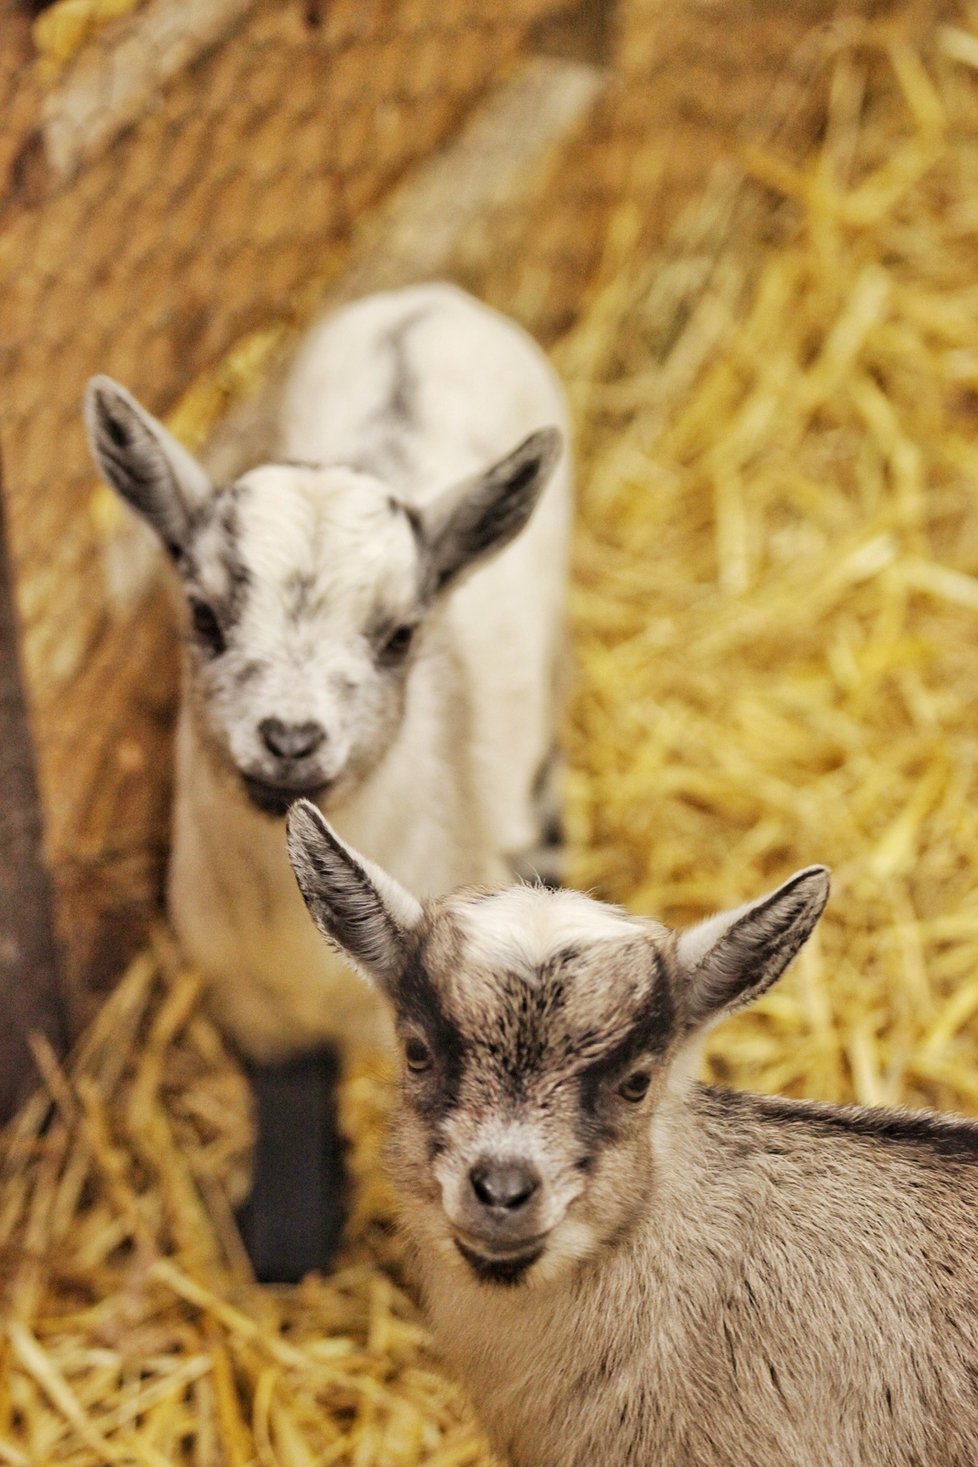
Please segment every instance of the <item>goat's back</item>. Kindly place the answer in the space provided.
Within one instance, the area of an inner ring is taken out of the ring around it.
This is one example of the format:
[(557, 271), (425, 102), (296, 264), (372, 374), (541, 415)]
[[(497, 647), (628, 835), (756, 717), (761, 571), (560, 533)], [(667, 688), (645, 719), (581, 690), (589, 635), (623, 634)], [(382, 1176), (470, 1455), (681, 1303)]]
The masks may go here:
[[(294, 369), (283, 411), (283, 450), (291, 456), (349, 463), (377, 474), (412, 503), (422, 503), (452, 483), (482, 470), (539, 428), (555, 425), (568, 435), (567, 409), (559, 382), (539, 347), (520, 327), (449, 284), (426, 284), (364, 298), (330, 315), (310, 335)], [(569, 453), (566, 449), (528, 526), (510, 545), (459, 588), (445, 609), (455, 662), (464, 681), (468, 726), (459, 732), (469, 743), (492, 849), (517, 854), (537, 842), (530, 816), (529, 789), (547, 757), (553, 738), (553, 712), (563, 655), (563, 609), (570, 513)]]

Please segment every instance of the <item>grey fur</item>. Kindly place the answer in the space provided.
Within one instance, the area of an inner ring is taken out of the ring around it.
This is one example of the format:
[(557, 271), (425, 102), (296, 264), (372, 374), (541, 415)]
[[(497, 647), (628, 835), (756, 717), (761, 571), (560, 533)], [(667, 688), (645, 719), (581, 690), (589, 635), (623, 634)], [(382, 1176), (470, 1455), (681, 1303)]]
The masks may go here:
[(212, 488), (209, 478), (194, 458), (123, 388), (106, 376), (96, 376), (90, 380), (85, 394), (84, 416), (92, 454), (108, 481), (154, 526), (172, 556), (180, 553), (187, 545), (196, 517), (211, 498)]
[(382, 334), (378, 346), (389, 362), (390, 382), (386, 392), (364, 426), (363, 439), (353, 460), (347, 460), (347, 465), (359, 471), (383, 478), (400, 476), (409, 468), (413, 444), (419, 429), (419, 381), (408, 351), (408, 339), (413, 329), (436, 309), (429, 305), (410, 313)]
[(510, 454), (477, 479), (453, 487), (424, 508), (420, 516), (423, 538), (427, 547), (426, 585), (428, 596), (440, 591), (491, 553), (495, 553), (511, 541), (526, 524), (561, 454), (562, 440), (558, 429), (542, 429), (530, 435)]
[(407, 349), (407, 338), (417, 323), (430, 313), (428, 308), (423, 308), (410, 315), (390, 329), (385, 338), (392, 360), (392, 380), (387, 410), (394, 418), (410, 422), (416, 414), (416, 380)]
[[(468, 1388), (496, 1450), (514, 1467), (973, 1467), (978, 1459), (978, 1125), (957, 1118), (791, 1101), (705, 1087), (692, 1082), (695, 1033), (775, 980), (816, 923), (827, 894), (827, 874), (813, 867), (762, 900), (679, 935), (569, 893), (468, 891), (425, 905), (423, 917), (402, 933), (406, 957), (399, 976), (384, 978), (407, 1054), (390, 1160), (430, 1322), (448, 1362)], [(503, 1177), (541, 1177), (507, 1205), (487, 1202), (478, 1189), (487, 1163)]]
[(386, 900), (379, 894), (376, 883), (384, 881), (381, 873), (350, 851), (334, 834), (313, 802), (301, 799), (292, 805), (287, 818), (287, 839), (289, 855), (297, 881), (311, 915), (325, 937), (339, 950), (346, 953), (361, 969), (382, 979), (394, 977), (406, 964), (409, 936), (403, 925), (413, 914), (413, 902), (407, 896), (396, 914), (389, 912), (392, 883), (387, 887)]

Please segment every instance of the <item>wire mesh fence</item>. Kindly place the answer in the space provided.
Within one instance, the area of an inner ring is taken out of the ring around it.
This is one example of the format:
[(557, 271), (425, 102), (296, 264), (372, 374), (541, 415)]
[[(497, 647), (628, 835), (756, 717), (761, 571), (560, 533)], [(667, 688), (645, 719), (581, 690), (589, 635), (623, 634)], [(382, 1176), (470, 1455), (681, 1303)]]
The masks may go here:
[(97, 484), (83, 441), (78, 402), (88, 374), (107, 370), (164, 417), (192, 384), (220, 365), (237, 342), (300, 317), (338, 268), (354, 225), (402, 174), (449, 135), (490, 82), (504, 75), (530, 27), (560, 0), (511, 0), (489, 7), (480, 0), (340, 0), (336, 3), (218, 0), (201, 3), (62, 0), (32, 21), (24, 0), (3, 0), (0, 17), (0, 296), (3, 302), (0, 423), (26, 670), (33, 707), (51, 855), (73, 987), (116, 968), (158, 897), (166, 840), (170, 724), (177, 679), (173, 622), (138, 534)]
[[(976, 1109), (974, 809), (978, 762), (972, 717), (976, 612), (974, 186), (978, 171), (978, 19), (969, 3), (620, 0), (588, 43), (607, 68), (605, 90), (534, 177), (479, 208), (441, 176), (415, 229), (466, 213), (451, 259), (454, 277), (552, 343), (575, 408), (580, 494), (571, 611), (579, 675), (566, 727), (574, 878), (644, 911), (690, 921), (816, 857), (833, 863), (835, 894), (819, 940), (768, 1004), (718, 1033), (706, 1057), (713, 1080), (820, 1098)], [(0, 234), (4, 298), (2, 434), (52, 847), (76, 972), (104, 972), (153, 904), (166, 845), (168, 733), (175, 692), (174, 634), (138, 535), (95, 484), (78, 429), (77, 396), (89, 370), (115, 372), (192, 443), (341, 274), (349, 286), (359, 223), (371, 216), (380, 255), (396, 254), (388, 185), (430, 154), (432, 134), (367, 186), (335, 164), (333, 73), (322, 61), (323, 172), (333, 181), (319, 223), (264, 212), (263, 187), (285, 207), (246, 136), (185, 122), (198, 144), (170, 212), (196, 198), (198, 239), (139, 192), (122, 154), (145, 136), (160, 179), (182, 134), (164, 121), (178, 91), (227, 109), (257, 73), (250, 26), (268, 24), (299, 72), (344, 10), (274, 13), (257, 3), (161, 84), (152, 105), (59, 179), (36, 137), (44, 97), (146, 15), (136, 9), (42, 76), (27, 15), (14, 13), (27, 58), (5, 82), (19, 134), (8, 146)], [(341, 1272), (291, 1290), (263, 1291), (250, 1279), (230, 1210), (244, 1190), (251, 1137), (240, 1074), (199, 1007), (200, 985), (164, 945), (141, 956), (101, 1011), (69, 1076), (46, 1066), (47, 1089), (23, 1112), (0, 1162), (0, 1287), (13, 1323), (0, 1356), (0, 1455), (11, 1461), (330, 1462), (487, 1467), (491, 1460), (461, 1401), (433, 1364), (404, 1280), (378, 1159), (387, 1089), (373, 1072), (352, 1077), (344, 1125), (356, 1142), (357, 1207)], [(512, 15), (501, 39), (497, 6), (472, 21), (491, 57), (444, 121), (447, 138), (527, 49), (542, 6)], [(495, 119), (496, 133), (536, 125), (548, 89), (538, 79)], [(249, 177), (251, 207), (205, 195), (201, 177)], [(441, 8), (438, 46), (455, 46), (462, 11)], [(89, 258), (104, 214), (115, 219), (113, 254)], [(284, 61), (267, 127), (293, 86)], [(233, 84), (219, 72), (229, 46), (243, 47)], [(363, 5), (345, 12), (351, 28), (381, 13)], [(129, 210), (114, 203), (113, 168), (130, 193)], [(407, 10), (385, 6), (376, 40)]]
[[(411, 175), (550, 28), (548, 43), (605, 68), (605, 99), (570, 136), (546, 176), (485, 211), (458, 238), (451, 271), (460, 282), (524, 322), (547, 344), (572, 325), (592, 284), (614, 267), (615, 250), (658, 241), (734, 135), (786, 110), (775, 99), (810, 53), (813, 24), (839, 24), (839, 10), (819, 0), (753, 5), (749, 24), (731, 25), (725, 6), (705, 0), (673, 5), (636, 0), (508, 0), (504, 2), (416, 0), (206, 0), (191, 7), (168, 0), (59, 0), (33, 19), (26, 0), (0, 0), (0, 292), (3, 302), (0, 425), (26, 673), (34, 713), (41, 782), (71, 988), (76, 992), (116, 973), (159, 902), (167, 839), (171, 724), (177, 689), (176, 633), (153, 553), (92, 471), (83, 440), (78, 401), (87, 375), (107, 370), (164, 418), (191, 401), (176, 427), (186, 436), (203, 436), (198, 403), (219, 404), (312, 311), (348, 260), (351, 240), (398, 180)], [(797, 89), (811, 120), (820, 112), (818, 86)]]

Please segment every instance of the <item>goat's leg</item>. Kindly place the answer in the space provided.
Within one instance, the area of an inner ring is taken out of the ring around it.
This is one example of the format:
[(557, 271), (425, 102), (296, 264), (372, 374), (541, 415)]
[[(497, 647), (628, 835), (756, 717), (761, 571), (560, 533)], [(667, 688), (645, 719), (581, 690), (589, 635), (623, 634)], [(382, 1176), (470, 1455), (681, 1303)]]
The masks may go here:
[(251, 1193), (239, 1213), (239, 1227), (259, 1282), (296, 1282), (309, 1272), (328, 1269), (338, 1246), (345, 1218), (345, 1182), (344, 1143), (338, 1131), (337, 1090), (340, 1069), (337, 1054), (331, 1047), (276, 1065), (247, 1067), (255, 1108), (256, 1136)]
[(553, 747), (537, 774), (531, 796), (534, 826), (537, 832), (537, 841), (529, 848), (509, 855), (509, 864), (515, 876), (523, 880), (538, 880), (552, 889), (559, 889), (565, 882), (566, 850), (562, 814), (562, 791), (563, 761), (558, 750)]

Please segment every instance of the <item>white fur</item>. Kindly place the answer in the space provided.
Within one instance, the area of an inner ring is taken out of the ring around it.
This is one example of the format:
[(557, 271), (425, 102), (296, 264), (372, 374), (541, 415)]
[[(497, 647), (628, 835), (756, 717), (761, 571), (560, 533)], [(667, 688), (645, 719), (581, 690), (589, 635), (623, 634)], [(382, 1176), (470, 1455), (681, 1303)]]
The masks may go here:
[[(541, 426), (567, 426), (558, 382), (539, 350), (518, 328), (449, 286), (436, 285), (372, 297), (339, 311), (311, 333), (286, 393), (282, 425), (282, 455), (327, 467), (268, 466), (246, 476), (240, 555), (252, 576), (240, 662), (256, 654), (264, 669), (239, 690), (208, 682), (208, 669), (189, 667), (178, 735), (170, 909), (186, 954), (208, 975), (217, 1016), (248, 1054), (267, 1061), (332, 1038), (348, 1045), (375, 1044), (389, 1035), (382, 1006), (321, 941), (308, 921), (287, 860), (282, 823), (251, 808), (228, 767), (227, 753), (242, 768), (258, 757), (254, 731), (261, 713), (289, 721), (315, 718), (331, 728), (322, 772), (340, 766), (371, 721), (389, 717), (377, 702), (361, 628), (369, 601), (384, 597), (393, 618), (410, 602), (413, 547), (407, 521), (388, 512), (388, 493), (420, 507), (457, 480), (480, 472)], [(560, 649), (569, 507), (569, 471), (566, 451), (528, 525), (494, 560), (479, 567), (435, 609), (407, 681), (404, 713), (380, 762), (357, 773), (324, 806), (342, 834), (423, 896), (506, 876), (506, 858), (532, 846), (537, 834), (530, 789), (553, 739), (553, 704)], [(382, 416), (397, 365), (390, 334), (411, 319), (411, 416), (421, 427), (401, 454), (396, 423)], [(283, 608), (281, 586), (298, 566), (316, 576), (322, 603), (313, 634), (297, 638)]]
[(636, 918), (617, 908), (595, 902), (572, 890), (545, 892), (531, 885), (504, 889), (479, 900), (479, 922), (463, 925), (462, 936), (466, 957), (477, 967), (518, 968), (530, 974), (556, 953), (572, 944), (620, 943), (645, 932), (657, 931), (664, 936), (666, 929), (649, 920)]

